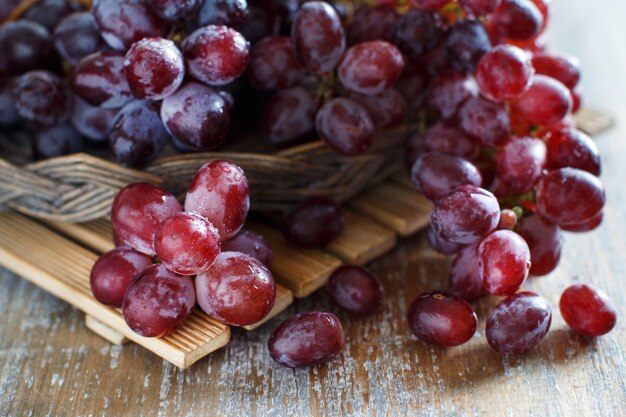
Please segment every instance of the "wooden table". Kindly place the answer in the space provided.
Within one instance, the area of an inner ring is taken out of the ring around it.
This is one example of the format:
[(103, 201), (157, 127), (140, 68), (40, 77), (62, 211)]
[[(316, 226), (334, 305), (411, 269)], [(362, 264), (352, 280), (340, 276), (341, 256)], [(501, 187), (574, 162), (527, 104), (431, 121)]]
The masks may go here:
[[(537, 349), (521, 357), (503, 358), (489, 348), (484, 338), (484, 318), (496, 299), (486, 299), (476, 306), (482, 322), (474, 339), (462, 347), (445, 350), (429, 348), (411, 336), (404, 319), (408, 303), (422, 290), (446, 285), (446, 261), (425, 250), (423, 235), (404, 240), (394, 252), (370, 266), (383, 280), (387, 294), (384, 309), (372, 317), (356, 319), (340, 314), (346, 333), (346, 352), (324, 368), (290, 370), (271, 362), (265, 343), (277, 322), (300, 310), (331, 309), (323, 292), (298, 302), (278, 318), (254, 332), (235, 331), (231, 344), (183, 372), (136, 345), (113, 346), (86, 330), (81, 313), (8, 272), (0, 271), (0, 412), (0, 416), (175, 415), (314, 415), (325, 416), (380, 415), (445, 415), (626, 416), (626, 334), (624, 322), (626, 315), (626, 194), (623, 187), (626, 180), (626, 52), (626, 3), (616, 0), (600, 0), (595, 2), (557, 1), (554, 5), (551, 39), (553, 47), (579, 56), (584, 67), (584, 97), (590, 106), (610, 111), (621, 124), (597, 138), (603, 155), (604, 180), (608, 193), (605, 222), (599, 230), (583, 235), (568, 235), (562, 262), (557, 271), (547, 277), (531, 280), (526, 287), (547, 296), (555, 314), (550, 334)], [(616, 330), (604, 337), (589, 341), (570, 332), (559, 315), (557, 304), (561, 292), (568, 284), (577, 280), (591, 282), (606, 290), (618, 306), (620, 316)]]

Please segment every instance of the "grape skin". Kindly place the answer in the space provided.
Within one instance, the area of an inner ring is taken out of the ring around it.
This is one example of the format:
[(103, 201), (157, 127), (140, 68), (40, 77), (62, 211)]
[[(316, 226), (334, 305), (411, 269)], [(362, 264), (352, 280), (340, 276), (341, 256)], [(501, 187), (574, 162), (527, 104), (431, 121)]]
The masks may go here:
[(80, 60), (73, 70), (72, 79), (72, 89), (74, 93), (93, 106), (97, 106), (109, 109), (117, 109), (123, 107), (132, 100), (132, 94), (126, 77), (123, 70), (124, 64), (124, 56), (121, 52), (107, 51), (92, 54)]
[(361, 154), (367, 151), (373, 143), (374, 137), (374, 126), (370, 116), (366, 109), (354, 100), (342, 97), (338, 97), (326, 103), (318, 112), (315, 119), (315, 125), (317, 132), (326, 142), (329, 146), (342, 155), (353, 156)]
[(443, 119), (450, 119), (454, 117), (462, 105), (469, 99), (478, 95), (478, 88), (474, 79), (469, 75), (461, 73), (453, 72), (451, 73), (444, 73), (438, 76), (431, 82), (428, 93), (428, 104), (440, 114)]
[(368, 95), (350, 94), (350, 98), (360, 104), (367, 110), (376, 129), (380, 130), (397, 126), (403, 122), (407, 113), (408, 106), (403, 96), (395, 88), (390, 88), (376, 95)]
[(371, 314), (380, 307), (383, 301), (384, 294), (384, 290), (382, 285), (376, 276), (366, 269), (360, 266), (352, 265), (343, 265), (334, 271), (331, 275), (326, 285), (326, 290), (332, 302), (347, 312), (357, 315), (362, 315)]
[(201, 26), (212, 24), (217, 25), (225, 25), (235, 28), (239, 28), (246, 20), (249, 14), (248, 5), (246, 0), (205, 0), (199, 12), (199, 22)]
[(81, 152), (83, 148), (82, 138), (78, 132), (68, 123), (64, 123), (53, 127), (38, 130), (33, 137), (33, 155), (34, 159), (39, 160), (45, 159)]
[(289, 243), (297, 247), (308, 248), (320, 248), (326, 245), (340, 233), (343, 227), (345, 220), (341, 208), (331, 200), (320, 198), (311, 198), (298, 204), (286, 212), (283, 216), (281, 222), (281, 231)]
[(451, 265), (449, 272), (449, 291), (453, 294), (463, 298), (467, 301), (473, 301), (483, 297), (489, 293), (485, 287), (484, 288), (482, 275), (479, 266), (479, 255), (478, 251), (479, 245), (480, 244), (476, 243), (460, 248)]
[(315, 117), (317, 106), (313, 99), (305, 89), (301, 86), (297, 86), (280, 91), (271, 97), (270, 101), (267, 103), (262, 116), (261, 129), (267, 139), (270, 143), (275, 145), (284, 144), (302, 137), (313, 130), (315, 126)]
[(107, 140), (110, 134), (113, 129), (118, 111), (114, 109), (106, 109), (99, 107), (92, 106), (78, 97), (74, 97), (74, 104), (70, 120), (72, 124), (80, 134), (87, 138), (98, 142)]
[(559, 305), (562, 316), (570, 328), (580, 334), (590, 337), (595, 337), (603, 335), (611, 331), (615, 326), (617, 319), (616, 308), (605, 292), (589, 284), (575, 284), (567, 288), (561, 296)]
[(517, 231), (524, 239), (529, 246), (531, 258), (531, 263), (530, 274), (536, 276), (541, 276), (546, 275), (554, 270), (559, 264), (563, 242), (563, 238), (560, 228), (556, 225), (547, 221), (537, 214), (520, 219)]
[(545, 141), (547, 149), (547, 166), (552, 169), (568, 167), (577, 168), (588, 172), (594, 175), (599, 176), (601, 172), (601, 164), (599, 151), (597, 146), (591, 138), (584, 133), (574, 128), (563, 127), (565, 128), (553, 130), (548, 133)]
[(511, 103), (511, 112), (525, 121), (531, 124), (548, 127), (555, 125), (564, 119), (570, 112), (572, 105), (571, 95), (566, 87), (558, 81), (549, 77), (540, 74), (535, 76), (528, 90)]
[(147, 0), (146, 2), (152, 11), (161, 18), (168, 21), (176, 21), (191, 17), (199, 10), (202, 5), (204, 0)]
[(411, 172), (411, 179), (416, 188), (426, 197), (432, 201), (435, 201), (453, 191), (460, 185), (469, 184), (477, 186), (481, 185), (482, 179), (478, 170), (469, 162), (457, 156), (441, 153), (433, 152), (424, 154), (419, 158), (413, 166)]
[(505, 185), (508, 191), (517, 194), (522, 194), (531, 190), (543, 174), (543, 170), (546, 164), (547, 150), (543, 141), (535, 138), (527, 137), (518, 138), (514, 137), (498, 150), (496, 162), (496, 170), (498, 177)]
[(72, 65), (76, 65), (81, 59), (93, 53), (104, 50), (105, 44), (95, 26), (93, 14), (89, 12), (78, 12), (67, 15), (54, 29), (54, 45), (57, 51), (62, 58)]
[(222, 252), (240, 252), (250, 256), (258, 260), (269, 268), (271, 265), (273, 257), (273, 253), (271, 245), (265, 237), (261, 235), (248, 230), (242, 230), (235, 236), (232, 239), (222, 242), (221, 246)]
[(491, 42), (488, 35), (483, 26), (480, 22), (472, 20), (461, 20), (452, 26), (445, 40), (446, 51), (451, 62), (456, 69), (469, 72), (474, 72), (479, 61), (485, 53), (491, 49)]
[(533, 67), (527, 54), (521, 49), (511, 45), (499, 45), (485, 54), (478, 63), (476, 74), (476, 79), (480, 90), (483, 95), (492, 101), (501, 102), (512, 100), (518, 97), (529, 88), (531, 83), (534, 72)]
[(248, 78), (251, 83), (254, 87), (262, 90), (271, 91), (283, 89), (291, 87), (297, 84), (302, 78), (302, 70), (295, 54), (290, 38), (286, 36), (270, 36), (257, 41), (252, 47), (250, 51), (250, 61), (247, 72)]
[(500, 296), (507, 296), (512, 295), (519, 290), (528, 276), (531, 264), (531, 255), (527, 244), (521, 236), (511, 230), (496, 230), (480, 242), (478, 250), (478, 264), (484, 287), (492, 294)]
[(475, 140), (485, 147), (492, 147), (501, 143), (508, 137), (510, 130), (510, 120), (506, 108), (502, 105), (488, 100), (481, 97), (471, 97), (462, 105), (458, 116), (460, 129), (469, 137)]
[(45, 68), (50, 62), (52, 55), (53, 44), (49, 31), (43, 26), (35, 22), (27, 20), (19, 20), (6, 23), (0, 26), (0, 49), (2, 53), (0, 57), (0, 78), (3, 76), (3, 72), (13, 75), (19, 75), (29, 71)]
[(63, 122), (69, 118), (71, 99), (69, 92), (63, 80), (56, 75), (48, 71), (40, 70), (36, 70), (27, 73), (18, 78), (13, 89), (13, 94), (16, 99), (15, 103), (15, 107), (18, 114), (23, 120), (31, 122), (40, 127), (53, 127)]

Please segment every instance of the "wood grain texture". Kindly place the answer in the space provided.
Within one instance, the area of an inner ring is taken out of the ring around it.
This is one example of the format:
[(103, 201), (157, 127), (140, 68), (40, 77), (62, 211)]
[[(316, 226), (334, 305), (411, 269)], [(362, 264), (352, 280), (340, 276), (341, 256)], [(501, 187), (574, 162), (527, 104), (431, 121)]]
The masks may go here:
[[(0, 416), (71, 416), (105, 415), (162, 416), (262, 415), (279, 416), (477, 416), (622, 417), (626, 415), (626, 259), (626, 194), (624, 190), (626, 143), (626, 55), (624, 49), (626, 3), (616, 0), (599, 0), (595, 2), (553, 1), (551, 42), (555, 49), (578, 55), (584, 68), (583, 89), (589, 107), (611, 110), (618, 123), (615, 128), (597, 137), (604, 161), (604, 181), (609, 195), (604, 226), (585, 235), (567, 234), (561, 266), (548, 277), (530, 280), (526, 287), (547, 296), (555, 316), (551, 332), (537, 349), (520, 357), (503, 358), (489, 349), (484, 339), (484, 317), (496, 300), (488, 298), (476, 305), (480, 317), (479, 332), (468, 345), (443, 351), (422, 345), (409, 334), (404, 318), (409, 301), (422, 290), (445, 285), (447, 260), (424, 256), (424, 234), (404, 240), (393, 252), (369, 266), (383, 281), (387, 294), (382, 310), (371, 317), (356, 319), (340, 314), (346, 333), (346, 351), (328, 366), (294, 370), (282, 368), (271, 361), (265, 345), (273, 327), (291, 314), (316, 308), (333, 310), (322, 291), (306, 299), (298, 300), (285, 312), (255, 332), (233, 331), (231, 344), (187, 370), (179, 370), (137, 346), (113, 346), (85, 329), (82, 313), (8, 272), (0, 273), (0, 307)], [(561, 291), (574, 280), (591, 282), (607, 291), (618, 306), (618, 325), (611, 334), (597, 339), (586, 339), (569, 332), (556, 307)]]

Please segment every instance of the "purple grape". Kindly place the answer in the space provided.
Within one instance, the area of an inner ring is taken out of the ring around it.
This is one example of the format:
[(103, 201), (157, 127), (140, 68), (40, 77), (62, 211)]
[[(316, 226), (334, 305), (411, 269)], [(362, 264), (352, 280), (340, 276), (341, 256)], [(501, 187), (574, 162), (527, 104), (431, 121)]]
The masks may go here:
[(40, 70), (36, 70), (27, 73), (18, 78), (14, 88), (13, 93), (16, 98), (16, 108), (17, 112), (22, 119), (41, 127), (52, 127), (61, 123), (69, 118), (71, 99), (69, 92), (63, 80), (59, 77), (51, 72)]
[(92, 13), (88, 12), (77, 12), (69, 15), (59, 22), (54, 31), (54, 44), (57, 51), (61, 57), (71, 65), (75, 65), (83, 58), (93, 53), (101, 51), (105, 48), (105, 44), (95, 26), (95, 22)]

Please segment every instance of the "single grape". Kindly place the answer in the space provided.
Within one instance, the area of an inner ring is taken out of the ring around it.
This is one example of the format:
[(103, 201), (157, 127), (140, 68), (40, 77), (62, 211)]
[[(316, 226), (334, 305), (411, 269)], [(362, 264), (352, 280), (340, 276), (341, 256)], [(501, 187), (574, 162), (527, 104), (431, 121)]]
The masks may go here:
[(113, 129), (118, 111), (113, 109), (106, 109), (99, 107), (92, 106), (78, 97), (74, 97), (73, 104), (73, 108), (70, 120), (75, 129), (82, 135), (87, 138), (96, 141), (106, 141)]
[(297, 247), (310, 248), (320, 248), (324, 246), (340, 234), (343, 228), (345, 221), (341, 208), (331, 200), (320, 198), (311, 198), (298, 204), (283, 214), (281, 225), (281, 230), (288, 242)]
[(431, 223), (434, 229), (442, 238), (455, 243), (470, 244), (481, 240), (498, 226), (500, 215), (500, 210), (498, 202), (494, 195), (484, 189), (471, 185), (462, 185), (453, 192), (441, 198), (436, 202), (431, 215)]
[(32, 146), (34, 159), (39, 160), (61, 156), (79, 152), (83, 150), (82, 136), (68, 123), (64, 123), (53, 127), (39, 130), (33, 136)]
[(236, 28), (242, 26), (249, 14), (248, 6), (246, 0), (204, 0), (199, 13), (199, 22), (201, 26), (212, 24), (213, 25), (224, 25)]
[(183, 275), (195, 275), (208, 270), (220, 252), (220, 245), (219, 232), (207, 219), (195, 213), (177, 213), (161, 222), (155, 233), (154, 247), (157, 255), (163, 264), (171, 271)]
[(0, 58), (0, 78), (5, 70), (8, 74), (17, 75), (22, 74), (26, 72), (47, 67), (52, 59), (52, 40), (49, 31), (43, 26), (35, 22), (27, 20), (17, 20), (0, 25), (0, 51), (2, 51), (2, 58)]
[(75, 65), (83, 58), (91, 54), (104, 50), (105, 44), (95, 26), (95, 21), (92, 13), (88, 12), (77, 12), (68, 15), (54, 28), (54, 46), (61, 57), (71, 65)]
[(470, 72), (474, 72), (479, 61), (485, 53), (491, 49), (491, 43), (488, 35), (483, 25), (479, 21), (473, 20), (461, 20), (453, 25), (450, 29), (445, 41), (446, 50), (449, 58), (453, 66), (458, 70)]
[(478, 17), (488, 15), (493, 13), (500, 2), (500, 0), (459, 0), (459, 3), (464, 12), (471, 16)]
[(230, 240), (222, 242), (221, 246), (222, 252), (239, 252), (250, 256), (256, 259), (269, 268), (271, 265), (273, 257), (273, 252), (270, 242), (263, 236), (248, 230), (242, 230)]
[(146, 101), (133, 101), (125, 106), (118, 114), (112, 131), (109, 138), (110, 147), (117, 161), (124, 166), (137, 167), (143, 166), (157, 158), (169, 140), (169, 136), (162, 123), (158, 111), (158, 103)]
[(172, 41), (160, 38), (145, 38), (133, 44), (126, 54), (124, 64), (124, 71), (131, 91), (135, 97), (140, 99), (161, 100), (175, 93), (183, 82), (185, 71), (185, 62), (182, 54)]
[(41, 24), (49, 30), (53, 30), (56, 25), (60, 22), (63, 17), (71, 13), (72, 9), (71, 9), (68, 1), (64, 0), (40, 0), (33, 4), (26, 10), (21, 18)]
[(499, 45), (485, 54), (478, 63), (476, 74), (476, 80), (482, 95), (493, 101), (500, 102), (508, 101), (518, 97), (529, 88), (534, 74), (533, 67), (527, 54), (519, 48), (509, 45)]
[(492, 16), (493, 23), (500, 33), (507, 38), (522, 41), (528, 40), (540, 32), (543, 22), (543, 17), (540, 11), (531, 0), (502, 0)]
[(477, 168), (469, 162), (457, 156), (443, 153), (433, 152), (429, 152), (420, 156), (413, 166), (411, 172), (411, 179), (417, 190), (430, 200), (435, 201), (453, 191), (460, 185), (469, 184), (477, 186), (481, 186), (482, 178)]
[(152, 264), (151, 257), (136, 251), (128, 247), (118, 247), (106, 253), (99, 258), (93, 266), (90, 275), (90, 284), (91, 290), (95, 298), (103, 304), (115, 307), (121, 307), (124, 299), (124, 295), (132, 280)]
[(132, 96), (128, 82), (123, 70), (124, 64), (124, 54), (112, 51), (94, 53), (80, 60), (73, 70), (72, 79), (72, 88), (74, 93), (93, 106), (97, 106), (109, 109), (117, 109), (122, 107), (132, 100)]
[(510, 119), (506, 108), (502, 105), (488, 100), (481, 97), (474, 97), (467, 100), (462, 106), (459, 112), (459, 127), (464, 133), (484, 146), (488, 147), (492, 147), (500, 143), (506, 139), (510, 132)]
[(271, 273), (260, 261), (246, 254), (235, 252), (222, 252), (208, 270), (199, 274), (196, 278), (195, 285), (198, 303), (204, 312), (219, 321), (228, 325), (241, 326), (250, 325), (258, 322), (268, 315), (274, 305), (276, 292), (274, 280)]
[(368, 270), (360, 266), (352, 265), (343, 265), (334, 271), (331, 275), (326, 285), (326, 290), (332, 302), (347, 312), (357, 315), (364, 315), (372, 313), (382, 305), (384, 294), (384, 289), (377, 277)]
[(268, 348), (271, 358), (283, 366), (292, 368), (304, 366), (312, 366), (322, 364), (329, 361), (335, 357), (344, 349), (344, 335), (340, 320), (332, 313), (317, 311), (311, 311), (293, 316), (281, 323), (273, 332), (268, 342)]
[(547, 164), (548, 168), (553, 169), (569, 167), (576, 168), (586, 171), (594, 175), (599, 176), (601, 171), (601, 164), (599, 152), (597, 146), (591, 138), (583, 132), (571, 127), (556, 129), (548, 133), (546, 141), (547, 151)]
[(13, 89), (13, 93), (16, 98), (15, 107), (19, 116), (25, 121), (31, 122), (40, 127), (52, 127), (61, 123), (69, 118), (71, 99), (69, 92), (63, 80), (56, 75), (48, 71), (40, 70), (36, 70), (27, 73), (18, 78)]
[(484, 287), (492, 294), (500, 296), (509, 296), (518, 291), (528, 276), (531, 264), (531, 257), (528, 245), (520, 235), (510, 230), (496, 230), (481, 241), (478, 250), (479, 268)]
[(438, 14), (422, 10), (413, 9), (400, 16), (395, 27), (395, 34), (394, 39), (395, 43), (402, 52), (410, 56), (417, 57), (434, 47), (444, 36), (441, 19)]
[(561, 55), (544, 52), (538, 52), (533, 55), (532, 60), (532, 64), (537, 73), (545, 75), (555, 79), (559, 81), (569, 89), (572, 90), (576, 87), (580, 80), (581, 75), (580, 64), (578, 60), (574, 56)]
[(241, 28), (241, 32), (247, 40), (253, 43), (267, 36), (272, 35), (273, 27), (278, 18), (269, 14), (269, 12), (260, 7), (253, 5), (249, 5), (248, 10), (248, 15)]
[(213, 88), (199, 83), (187, 82), (176, 92), (163, 100), (161, 107), (161, 120), (168, 132), (181, 144), (189, 149), (196, 150), (210, 150), (220, 146), (226, 139), (230, 126), (230, 107), (219, 92)]
[(394, 34), (399, 17), (393, 6), (384, 4), (376, 6), (363, 5), (358, 6), (354, 12), (353, 18), (347, 27), (347, 38), (350, 45), (361, 42), (375, 40), (382, 40), (392, 42), (394, 38)]
[(523, 353), (531, 349), (541, 342), (548, 332), (551, 324), (552, 315), (549, 305), (545, 299), (532, 292), (521, 292), (505, 299), (493, 309), (488, 318), (486, 325), (486, 335), (489, 345), (495, 350), (503, 355)]
[(342, 155), (351, 156), (362, 154), (368, 150), (372, 144), (374, 139), (374, 126), (370, 116), (366, 109), (361, 105), (355, 101), (344, 97), (338, 97), (326, 103), (318, 112), (315, 119), (315, 125), (317, 132), (326, 142), (330, 147)]
[(595, 229), (600, 226), (603, 220), (604, 215), (602, 210), (595, 215), (581, 222), (569, 224), (561, 225), (561, 229), (565, 231), (572, 232), (580, 233), (584, 232), (588, 232)]
[(428, 93), (428, 104), (441, 115), (442, 119), (450, 119), (454, 117), (462, 105), (469, 99), (478, 95), (478, 88), (473, 77), (467, 74), (454, 72), (450, 73), (445, 73), (438, 76), (431, 82)]
[(291, 87), (297, 84), (301, 79), (303, 74), (298, 60), (295, 54), (290, 38), (286, 36), (270, 36), (262, 39), (255, 43), (250, 50), (250, 60), (247, 72), (248, 80), (256, 89), (271, 91), (283, 89)]
[(513, 230), (517, 224), (518, 220), (516, 213), (510, 209), (501, 209), (500, 221), (498, 226), (498, 230)]
[(19, 116), (16, 107), (16, 98), (13, 92), (15, 85), (15, 80), (10, 80), (6, 82), (0, 82), (0, 126), (11, 126), (17, 124), (19, 121)]
[(408, 106), (403, 96), (394, 87), (375, 95), (350, 94), (350, 98), (363, 106), (367, 111), (370, 116), (375, 128), (378, 130), (385, 129), (397, 126), (403, 122), (407, 114)]
[(147, 268), (131, 282), (125, 294), (122, 309), (124, 318), (128, 326), (136, 333), (145, 337), (163, 337), (170, 334), (184, 323), (189, 316), (196, 301), (193, 280), (189, 277), (178, 275), (170, 271), (163, 264), (156, 264)]
[(561, 250), (563, 243), (563, 238), (559, 227), (536, 214), (520, 219), (517, 231), (524, 239), (529, 246), (531, 258), (531, 263), (530, 274), (536, 276), (541, 276), (546, 275), (554, 270), (558, 265), (561, 255)]
[(250, 197), (247, 179), (242, 169), (232, 162), (221, 160), (214, 160), (201, 167), (195, 175), (188, 190), (185, 200), (185, 211), (198, 213), (206, 218), (218, 229), (221, 241), (230, 240), (239, 232), (245, 221), (250, 205)]
[(167, 21), (178, 21), (190, 18), (199, 10), (203, 3), (203, 0), (148, 0), (144, 3), (158, 16)]
[(135, 183), (127, 186), (118, 192), (111, 206), (111, 221), (114, 231), (119, 239), (133, 249), (150, 256), (155, 256), (154, 239), (157, 228), (163, 220), (181, 211), (182, 207), (174, 196), (161, 188), (148, 183)]
[(453, 294), (462, 298), (468, 301), (473, 301), (485, 296), (489, 293), (484, 286), (481, 272), (479, 268), (479, 256), (478, 252), (479, 244), (476, 243), (471, 245), (465, 246), (460, 249), (452, 262), (449, 272), (449, 291)]
[(440, 291), (433, 291), (421, 294), (410, 305), (407, 316), (411, 331), (423, 342), (443, 347), (450, 347), (460, 345), (470, 340), (476, 331), (477, 321), (476, 314), (470, 305), (460, 297)]
[(559, 305), (561, 313), (565, 321), (572, 330), (585, 336), (591, 337), (595, 337), (603, 335), (611, 331), (615, 326), (617, 319), (617, 315), (615, 306), (605, 292), (596, 287), (589, 284), (576, 284), (568, 287), (561, 296)]
[(530, 88), (514, 101), (511, 104), (511, 112), (525, 121), (531, 124), (549, 127), (558, 123), (566, 117), (570, 111), (572, 106), (572, 99), (568, 89), (560, 82), (544, 75), (536, 75), (533, 79)]
[(283, 144), (302, 137), (314, 129), (315, 115), (317, 107), (313, 99), (303, 87), (297, 86), (288, 89), (282, 90), (272, 96), (266, 106), (262, 116), (261, 128), (268, 141), (273, 144)]
[(504, 184), (508, 191), (517, 194), (522, 194), (531, 190), (543, 174), (543, 170), (546, 164), (546, 146), (543, 141), (535, 138), (527, 137), (515, 137), (499, 148), (497, 156), (496, 169), (497, 176)]
[(128, 49), (133, 43), (147, 37), (163, 37), (167, 35), (168, 28), (166, 23), (154, 13), (152, 8), (147, 5), (145, 1), (129, 0), (94, 0), (92, 10), (97, 28), (106, 43), (115, 50), (123, 51)]
[(602, 185), (598, 178), (588, 172), (573, 168), (563, 168), (551, 171), (540, 179), (535, 189), (537, 212), (547, 219), (557, 224), (565, 224), (579, 223), (595, 215), (602, 210), (605, 202), (605, 193)]
[(441, 152), (456, 155), (470, 161), (476, 160), (480, 153), (480, 147), (466, 136), (455, 126), (442, 122), (438, 122), (425, 130), (423, 138), (423, 146), (426, 151)]
[(430, 244), (433, 249), (442, 254), (449, 255), (456, 254), (464, 246), (459, 244), (445, 240), (438, 235), (431, 226), (428, 228), (427, 237)]
[(218, 86), (227, 84), (238, 78), (245, 70), (248, 63), (249, 43), (239, 32), (225, 26), (208, 25), (197, 30), (188, 36), (182, 43), (182, 48), (187, 64), (189, 75), (206, 84)]
[(410, 111), (417, 113), (425, 107), (427, 99), (427, 93), (428, 77), (425, 75), (418, 74), (408, 70), (407, 66), (405, 64), (405, 71), (396, 84), (395, 88), (403, 97), (408, 105)]
[(346, 45), (345, 33), (339, 17), (334, 8), (326, 2), (318, 1), (308, 1), (302, 5), (296, 14), (291, 29), (291, 38), (298, 58), (305, 69), (314, 73), (322, 73), (330, 71), (335, 68), (342, 56)]

